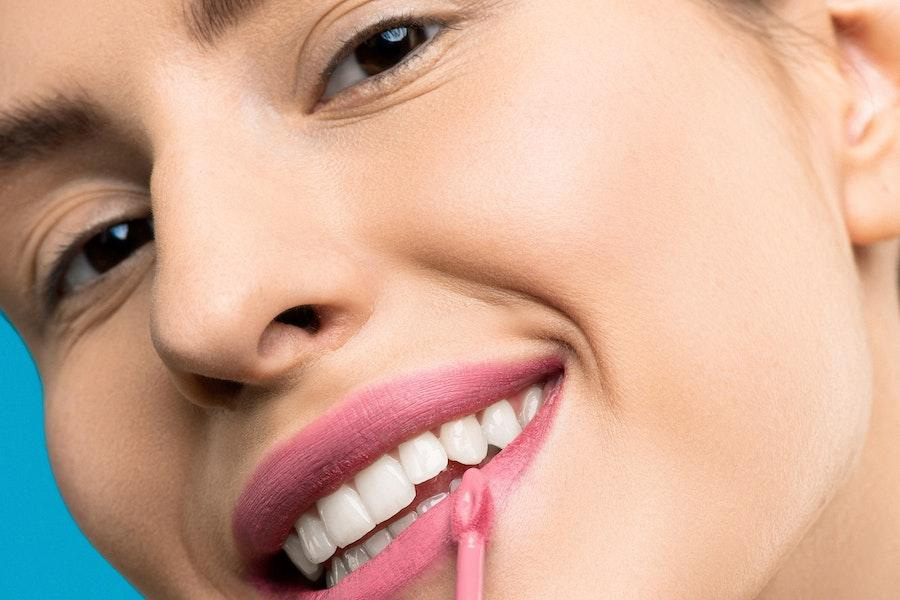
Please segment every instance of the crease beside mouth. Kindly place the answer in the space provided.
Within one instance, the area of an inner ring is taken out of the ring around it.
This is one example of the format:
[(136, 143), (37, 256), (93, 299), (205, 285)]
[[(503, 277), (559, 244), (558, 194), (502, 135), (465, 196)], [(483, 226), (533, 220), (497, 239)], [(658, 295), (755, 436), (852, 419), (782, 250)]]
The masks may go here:
[(333, 587), (380, 553), (426, 512), (447, 498), (457, 486), (464, 471), (472, 466), (483, 467), (507, 446), (514, 442), (542, 406), (560, 373), (547, 375), (478, 411), (446, 422), (412, 436), (346, 479), (337, 490), (317, 499), (297, 520), (280, 552), (267, 565), (265, 578), (271, 582), (299, 590), (320, 590)]

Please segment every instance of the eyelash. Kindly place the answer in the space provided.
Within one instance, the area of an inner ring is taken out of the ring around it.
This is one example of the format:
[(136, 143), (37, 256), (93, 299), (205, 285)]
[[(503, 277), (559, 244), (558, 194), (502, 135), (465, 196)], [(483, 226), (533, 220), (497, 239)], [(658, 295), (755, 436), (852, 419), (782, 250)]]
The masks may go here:
[(62, 281), (73, 260), (91, 238), (96, 235), (106, 227), (113, 225), (116, 221), (109, 223), (102, 223), (75, 235), (69, 241), (58, 244), (54, 250), (54, 257), (42, 291), (42, 298), (47, 309), (51, 312), (64, 297), (62, 290)]
[[(319, 75), (319, 94), (323, 92), (338, 66), (353, 54), (357, 47), (371, 37), (382, 32), (398, 26), (415, 27), (438, 26), (439, 30), (433, 37), (413, 50), (394, 66), (378, 74), (370, 76), (360, 82), (340, 91), (330, 98), (320, 101), (323, 106), (346, 92), (364, 84), (386, 86), (392, 78), (399, 75), (399, 68), (432, 43), (447, 30), (457, 29), (449, 19), (424, 17), (410, 13), (400, 13), (359, 28), (351, 34), (349, 38), (342, 40), (338, 51)], [(60, 301), (67, 296), (61, 292), (63, 279), (75, 258), (88, 241), (106, 229), (123, 221), (123, 217), (98, 224), (72, 237), (70, 241), (60, 244), (54, 251), (52, 266), (42, 289), (42, 298), (49, 311), (53, 311)], [(102, 275), (94, 281), (102, 279)]]
[[(92, 238), (107, 229), (120, 223), (141, 217), (120, 216), (99, 223), (71, 236), (70, 240), (58, 244), (54, 249), (50, 269), (41, 289), (41, 298), (48, 313), (52, 313), (60, 303), (69, 296), (62, 291), (63, 279), (71, 268), (74, 260)], [(91, 282), (84, 286), (89, 287), (103, 279), (106, 274), (102, 274)], [(152, 215), (147, 214), (146, 218), (152, 219)]]
[(413, 50), (396, 65), (380, 73), (369, 77), (337, 93), (332, 97), (318, 102), (323, 106), (343, 94), (364, 84), (373, 85), (377, 82), (381, 86), (387, 85), (393, 77), (399, 75), (399, 69), (417, 54), (437, 40), (447, 30), (458, 29), (451, 20), (442, 18), (424, 17), (410, 12), (406, 12), (381, 19), (374, 23), (359, 28), (346, 39), (341, 41), (339, 50), (320, 73), (318, 94), (320, 98), (331, 77), (342, 62), (353, 54), (357, 47), (371, 37), (381, 32), (398, 26), (416, 27), (439, 26), (439, 30), (432, 38)]

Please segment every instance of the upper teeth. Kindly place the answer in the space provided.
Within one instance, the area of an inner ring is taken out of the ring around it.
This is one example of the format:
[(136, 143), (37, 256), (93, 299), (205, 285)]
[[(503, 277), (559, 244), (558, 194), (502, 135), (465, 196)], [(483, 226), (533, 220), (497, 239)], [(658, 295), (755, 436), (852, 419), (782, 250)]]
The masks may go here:
[(410, 482), (415, 485), (430, 479), (445, 469), (448, 463), (448, 456), (444, 448), (432, 432), (427, 431), (406, 442), (400, 444), (397, 449), (400, 461)]
[[(478, 465), (486, 458), (489, 444), (501, 449), (514, 440), (535, 415), (544, 400), (542, 384), (534, 384), (515, 396), (520, 404), (518, 416), (509, 400), (500, 400), (484, 410), (480, 421), (472, 414), (440, 425), (439, 438), (430, 431), (425, 431), (402, 443), (393, 451), (383, 455), (331, 494), (320, 499), (298, 519), (295, 528), (284, 545), (285, 552), (306, 578), (315, 582), (322, 576), (324, 564), (331, 558), (330, 568), (325, 570), (327, 586), (331, 587), (383, 549), (417, 517), (446, 497), (446, 493), (438, 494), (420, 503), (417, 509), (372, 534), (363, 544), (348, 547), (374, 529), (376, 525), (393, 517), (410, 504), (416, 496), (415, 485), (428, 481), (447, 468), (448, 459), (467, 465)], [(338, 547), (347, 549), (342, 554), (333, 556)], [(459, 483), (455, 479), (450, 486), (451, 493)]]
[(487, 441), (482, 432), (480, 424), (474, 414), (460, 419), (443, 424), (440, 428), (440, 441), (447, 454), (448, 459), (467, 465), (478, 465), (487, 455)]

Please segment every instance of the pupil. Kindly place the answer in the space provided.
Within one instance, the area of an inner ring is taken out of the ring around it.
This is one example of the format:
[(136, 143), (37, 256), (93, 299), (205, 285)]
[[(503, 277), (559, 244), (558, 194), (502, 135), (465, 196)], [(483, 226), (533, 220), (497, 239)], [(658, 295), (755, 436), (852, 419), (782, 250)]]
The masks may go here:
[(88, 264), (100, 274), (107, 272), (126, 259), (142, 246), (153, 240), (153, 228), (150, 219), (137, 219), (113, 225), (91, 239), (85, 244), (83, 251)]
[(403, 58), (426, 40), (426, 34), (423, 27), (404, 27), (400, 26), (386, 30), (368, 39), (357, 47), (355, 51), (356, 59), (366, 75), (372, 76), (387, 70), (401, 62)]

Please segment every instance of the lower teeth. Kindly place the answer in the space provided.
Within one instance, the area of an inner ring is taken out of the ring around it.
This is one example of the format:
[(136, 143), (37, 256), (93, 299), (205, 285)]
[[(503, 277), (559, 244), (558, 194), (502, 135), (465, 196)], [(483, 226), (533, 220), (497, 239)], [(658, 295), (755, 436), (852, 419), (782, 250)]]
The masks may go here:
[[(443, 492), (423, 500), (416, 509), (390, 524), (386, 529), (379, 530), (369, 538), (360, 546), (354, 546), (344, 552), (343, 556), (335, 555), (332, 559), (329, 567), (325, 569), (325, 575), (326, 587), (332, 587), (386, 547), (391, 540), (411, 525), (414, 520), (447, 498), (450, 494)], [(461, 479), (457, 478), (451, 481), (449, 489), (451, 493), (459, 486)], [(375, 539), (380, 539), (377, 543), (381, 547), (376, 549), (366, 546)], [(385, 535), (388, 541), (381, 545)]]

